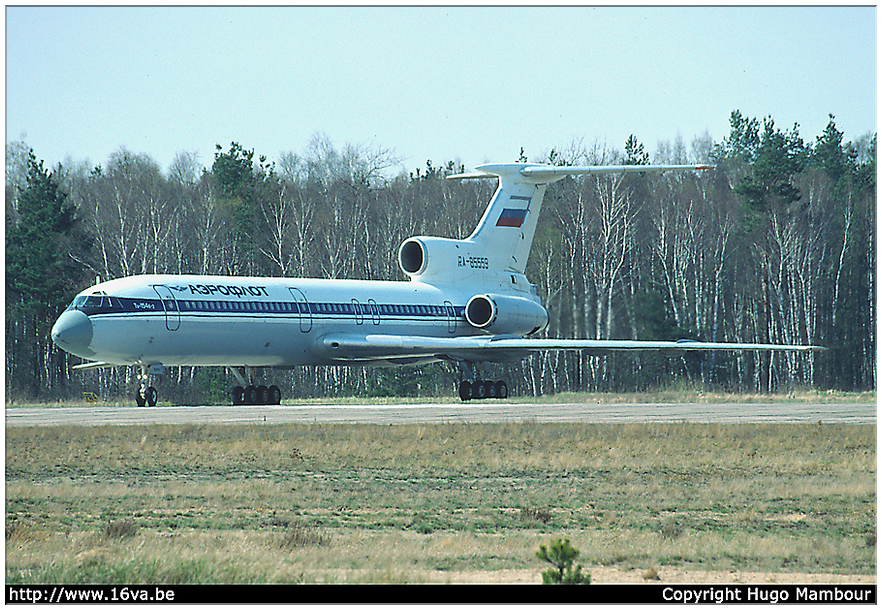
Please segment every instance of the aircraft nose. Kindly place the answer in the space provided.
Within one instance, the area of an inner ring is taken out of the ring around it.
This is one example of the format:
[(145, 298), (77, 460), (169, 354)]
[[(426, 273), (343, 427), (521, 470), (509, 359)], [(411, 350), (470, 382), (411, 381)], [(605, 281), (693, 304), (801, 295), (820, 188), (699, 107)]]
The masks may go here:
[(93, 334), (92, 324), (87, 315), (80, 310), (69, 310), (62, 313), (52, 328), (51, 337), (55, 344), (66, 351), (82, 357), (90, 357), (93, 353), (89, 348)]

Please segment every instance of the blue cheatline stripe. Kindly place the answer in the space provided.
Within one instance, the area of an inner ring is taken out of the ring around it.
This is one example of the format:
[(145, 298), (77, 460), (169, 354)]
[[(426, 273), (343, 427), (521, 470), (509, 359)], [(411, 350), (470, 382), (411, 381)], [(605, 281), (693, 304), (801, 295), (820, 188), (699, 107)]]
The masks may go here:
[[(424, 318), (449, 318), (448, 306), (423, 304), (375, 304), (360, 303), (356, 312), (356, 305), (352, 303), (298, 303), (292, 302), (229, 300), (230, 301), (179, 299), (175, 301), (166, 301), (166, 306), (157, 299), (142, 299), (116, 298), (117, 306), (92, 307), (83, 309), (88, 315), (129, 313), (150, 314), (165, 314), (166, 307), (173, 312), (192, 315), (220, 313), (224, 314), (263, 315), (272, 315), (283, 316), (304, 313), (317, 316), (326, 316), (343, 315), (369, 318), (378, 313), (381, 317)], [(461, 316), (465, 310), (464, 306), (454, 306), (454, 316)]]

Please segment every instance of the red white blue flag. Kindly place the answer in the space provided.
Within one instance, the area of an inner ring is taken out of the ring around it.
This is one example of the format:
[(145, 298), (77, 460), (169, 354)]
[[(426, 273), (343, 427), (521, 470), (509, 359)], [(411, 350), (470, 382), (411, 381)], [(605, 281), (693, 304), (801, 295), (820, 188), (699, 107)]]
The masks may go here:
[(528, 209), (517, 209), (505, 208), (502, 212), (495, 226), (513, 227), (520, 228), (528, 212)]

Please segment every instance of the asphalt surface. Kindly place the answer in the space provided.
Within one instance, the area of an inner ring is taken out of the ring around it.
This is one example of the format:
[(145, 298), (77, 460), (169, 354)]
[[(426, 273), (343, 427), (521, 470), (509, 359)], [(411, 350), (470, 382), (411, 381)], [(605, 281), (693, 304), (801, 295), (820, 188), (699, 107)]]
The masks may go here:
[(537, 422), (584, 423), (686, 422), (695, 423), (819, 423), (876, 424), (876, 403), (690, 403), (686, 404), (592, 403), (541, 404), (488, 401), (458, 404), (389, 405), (219, 406), (110, 407), (100, 405), (84, 407), (14, 407), (5, 409), (6, 426), (15, 426), (195, 424), (277, 424), (356, 423), (372, 424)]

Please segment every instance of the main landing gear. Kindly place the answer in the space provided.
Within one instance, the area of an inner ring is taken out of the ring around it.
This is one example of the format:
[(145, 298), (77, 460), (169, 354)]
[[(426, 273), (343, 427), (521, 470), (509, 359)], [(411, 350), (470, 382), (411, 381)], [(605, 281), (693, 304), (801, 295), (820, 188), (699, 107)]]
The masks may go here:
[(493, 398), (498, 398), (503, 399), (508, 397), (508, 390), (506, 382), (501, 380), (495, 382), (489, 381), (480, 381), (470, 382), (465, 380), (460, 382), (459, 387), (459, 393), (461, 400), (466, 401), (474, 399), (479, 400)]
[(281, 401), (281, 389), (274, 385), (268, 387), (263, 385), (258, 386), (248, 385), (243, 388), (242, 386), (237, 386), (232, 389), (231, 396), (234, 405), (279, 405)]
[(480, 375), (475, 372), (476, 363), (460, 362), (464, 377), (469, 377), (475, 380), (471, 382), (465, 379), (459, 383), (459, 395), (462, 401), (477, 400), (482, 400), (492, 398), (504, 399), (508, 397), (508, 388), (505, 380), (493, 381), (483, 381), (479, 379)]
[[(281, 402), (281, 391), (279, 387), (275, 385), (268, 386), (262, 385), (255, 386), (247, 381), (237, 368), (229, 367), (229, 369), (237, 379), (240, 385), (235, 386), (231, 392), (231, 397), (233, 405), (279, 405)], [(251, 378), (251, 372), (246, 368), (246, 374)]]

